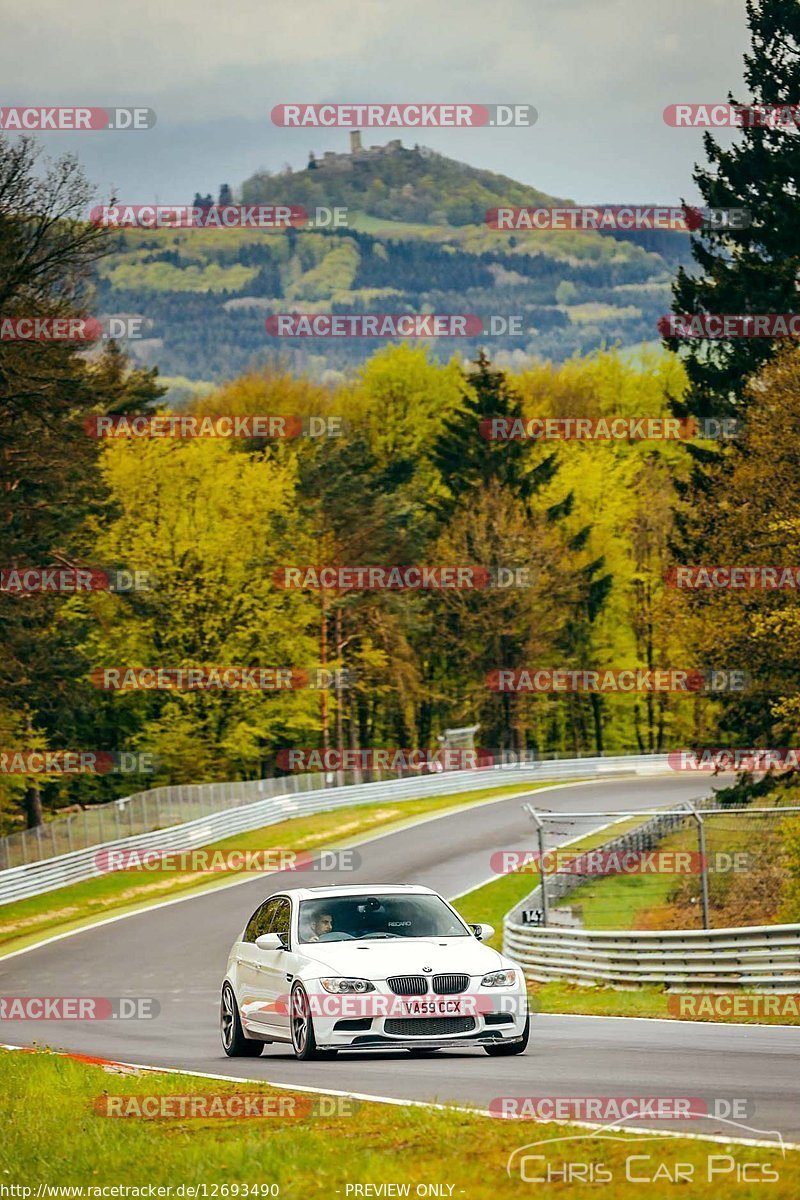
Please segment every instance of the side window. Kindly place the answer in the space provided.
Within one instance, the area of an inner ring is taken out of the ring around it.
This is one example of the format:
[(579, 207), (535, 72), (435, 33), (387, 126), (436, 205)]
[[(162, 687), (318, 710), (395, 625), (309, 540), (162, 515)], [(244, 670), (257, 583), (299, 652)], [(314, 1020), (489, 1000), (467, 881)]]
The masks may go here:
[(256, 938), (269, 931), (270, 923), (275, 913), (277, 906), (282, 902), (277, 899), (270, 899), (262, 904), (253, 915), (247, 925), (244, 936), (243, 941), (248, 942), (255, 942)]
[(288, 946), (289, 938), (291, 909), (289, 900), (284, 898), (278, 901), (278, 906), (274, 914), (269, 928), (269, 932), (282, 934), (286, 943)]
[(256, 935), (255, 930), (263, 909), (265, 907), (262, 903), (248, 921), (243, 937), (244, 942), (254, 943)]

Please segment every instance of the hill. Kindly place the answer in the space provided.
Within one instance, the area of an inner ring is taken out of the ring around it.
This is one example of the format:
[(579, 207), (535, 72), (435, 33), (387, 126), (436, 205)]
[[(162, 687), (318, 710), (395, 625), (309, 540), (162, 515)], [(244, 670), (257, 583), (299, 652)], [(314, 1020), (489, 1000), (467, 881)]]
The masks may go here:
[(487, 208), (570, 203), (512, 180), (397, 141), (382, 146), (313, 158), (304, 171), (258, 172), (243, 183), (237, 198), (243, 202), (347, 208), (347, 228), (327, 230), (305, 228), (276, 231), (237, 229), (131, 230), (119, 233), (115, 252), (101, 266), (98, 301), (103, 314), (140, 314), (146, 318), (147, 338), (129, 347), (139, 361), (158, 364), (164, 376), (214, 383), (273, 359), (315, 376), (352, 370), (377, 348), (375, 339), (278, 339), (267, 337), (264, 322), (270, 313), (290, 311), (475, 313), (486, 321), (493, 315), (520, 317), (518, 330), (489, 338), (437, 340), (431, 344), (437, 357), (473, 356), (483, 341), (500, 362), (531, 356), (557, 361), (607, 345), (634, 346), (657, 339), (656, 321), (669, 308), (669, 285), (676, 263), (689, 261), (687, 236), (679, 233), (504, 232), (485, 225)]
[(569, 203), (508, 178), (458, 162), (420, 146), (406, 149), (398, 138), (383, 146), (361, 148), (359, 133), (351, 136), (351, 152), (346, 154), (327, 153), (318, 159), (312, 153), (306, 171), (277, 173), (257, 172), (241, 186), (242, 202), (282, 202), (310, 207), (340, 205), (375, 217), (396, 221), (455, 227), (483, 224), (486, 210), (499, 204), (521, 206)]

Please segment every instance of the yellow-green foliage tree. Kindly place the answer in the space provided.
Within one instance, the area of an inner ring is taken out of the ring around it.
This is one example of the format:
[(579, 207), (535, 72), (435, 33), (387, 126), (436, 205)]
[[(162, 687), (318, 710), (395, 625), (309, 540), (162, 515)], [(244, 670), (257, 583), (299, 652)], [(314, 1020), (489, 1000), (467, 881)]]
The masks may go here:
[[(296, 515), (296, 463), (282, 452), (242, 453), (227, 440), (131, 440), (109, 445), (100, 467), (117, 508), (117, 518), (96, 533), (99, 553), (150, 575), (153, 586), (127, 602), (119, 596), (94, 596), (89, 602), (95, 623), (83, 651), (93, 666), (247, 666), (310, 668), (319, 662), (311, 606), (300, 596), (276, 589), (271, 574), (293, 554), (302, 531)], [(204, 780), (260, 776), (277, 748), (316, 729), (317, 694), (313, 691), (138, 691), (108, 696), (121, 728), (129, 728), (136, 743), (159, 756), (163, 778)]]
[[(545, 443), (557, 449), (558, 471), (544, 496), (554, 504), (567, 492), (574, 500), (565, 528), (576, 537), (584, 530), (587, 552), (603, 559), (603, 570), (611, 577), (608, 595), (580, 647), (581, 658), (559, 663), (571, 667), (620, 669), (625, 667), (699, 669), (706, 665), (688, 636), (686, 616), (672, 591), (665, 586), (674, 504), (674, 481), (686, 472), (681, 446), (670, 440), (564, 440)], [(669, 400), (685, 390), (685, 377), (676, 357), (650, 352), (634, 364), (615, 353), (603, 353), (586, 360), (574, 359), (560, 366), (539, 365), (522, 372), (517, 381), (527, 418), (572, 417), (669, 417)], [(595, 704), (588, 698), (558, 699), (560, 716), (574, 726), (582, 725), (581, 711), (596, 707), (606, 751), (659, 750), (698, 736), (714, 725), (715, 706), (712, 701), (662, 693), (601, 697)], [(585, 727), (597, 729), (596, 711)], [(553, 701), (541, 700), (541, 704), (552, 709)]]

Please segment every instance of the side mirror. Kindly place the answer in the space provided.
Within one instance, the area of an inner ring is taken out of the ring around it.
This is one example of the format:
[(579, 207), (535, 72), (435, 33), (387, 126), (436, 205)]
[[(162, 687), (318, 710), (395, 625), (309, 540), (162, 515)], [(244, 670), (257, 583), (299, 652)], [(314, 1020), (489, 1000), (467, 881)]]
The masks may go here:
[(256, 940), (255, 944), (257, 948), (263, 951), (271, 951), (286, 948), (284, 942), (284, 935), (277, 933), (270, 933), (259, 936)]
[(494, 927), (492, 925), (485, 923), (478, 923), (472, 924), (470, 926), (478, 940), (486, 940), (492, 937), (495, 931)]

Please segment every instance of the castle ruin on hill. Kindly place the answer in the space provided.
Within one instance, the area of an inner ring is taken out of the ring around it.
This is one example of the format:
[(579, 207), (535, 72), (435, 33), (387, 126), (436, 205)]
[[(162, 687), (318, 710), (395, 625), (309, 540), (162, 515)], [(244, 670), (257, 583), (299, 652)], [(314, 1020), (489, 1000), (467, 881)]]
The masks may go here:
[(360, 164), (403, 153), (416, 153), (426, 157), (432, 153), (425, 148), (414, 145), (413, 150), (405, 149), (400, 138), (389, 141), (386, 145), (363, 147), (360, 131), (352, 130), (350, 134), (350, 153), (325, 152), (320, 159), (312, 151), (309, 155), (308, 170), (325, 169), (323, 170), (351, 171)]

